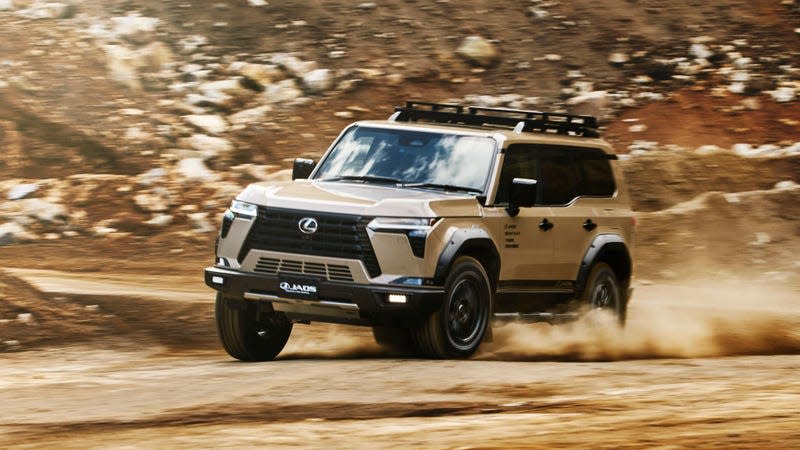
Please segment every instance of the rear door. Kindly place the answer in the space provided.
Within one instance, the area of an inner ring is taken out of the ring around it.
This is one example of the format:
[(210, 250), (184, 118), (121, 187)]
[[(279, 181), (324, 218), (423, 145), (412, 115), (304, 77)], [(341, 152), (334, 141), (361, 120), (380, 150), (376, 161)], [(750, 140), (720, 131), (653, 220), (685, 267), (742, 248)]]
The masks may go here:
[(491, 213), (487, 218), (492, 224), (498, 242), (501, 246), (502, 261), (500, 277), (502, 287), (518, 287), (531, 284), (530, 282), (553, 280), (555, 275), (552, 264), (554, 245), (553, 235), (550, 231), (549, 220), (552, 213), (551, 208), (538, 206), (522, 208), (517, 216), (511, 218), (506, 210), (512, 182), (514, 178), (523, 178), (536, 179), (539, 171), (534, 145), (510, 145), (505, 153), (495, 200), (496, 207), (491, 209)]
[(551, 231), (554, 241), (554, 254), (551, 262), (554, 280), (574, 280), (577, 269), (576, 263), (582, 256), (583, 251), (591, 241), (589, 234), (581, 227), (585, 221), (594, 219), (594, 209), (580, 201), (579, 196), (580, 179), (570, 148), (559, 146), (541, 146), (536, 154), (539, 160), (540, 204), (551, 208), (552, 214), (550, 220), (554, 226)]

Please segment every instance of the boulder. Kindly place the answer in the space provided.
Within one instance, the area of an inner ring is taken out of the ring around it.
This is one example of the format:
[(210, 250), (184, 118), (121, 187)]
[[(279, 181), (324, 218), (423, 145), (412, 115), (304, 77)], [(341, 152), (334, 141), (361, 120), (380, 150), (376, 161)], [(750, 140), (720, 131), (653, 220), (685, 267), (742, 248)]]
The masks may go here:
[(217, 92), (219, 92), (231, 95), (238, 95), (247, 94), (248, 90), (242, 86), (238, 78), (230, 78), (226, 79), (213, 81), (203, 83), (198, 86), (198, 90), (205, 95), (211, 95)]
[(200, 152), (204, 157), (206, 159), (215, 157), (222, 153), (230, 153), (234, 148), (232, 143), (226, 139), (200, 134), (194, 134), (186, 141), (190, 147)]
[(0, 246), (8, 245), (19, 242), (34, 240), (36, 236), (29, 232), (20, 224), (13, 222), (0, 224)]
[(140, 72), (158, 72), (173, 61), (174, 56), (170, 48), (162, 42), (153, 42), (143, 47), (134, 49), (121, 45), (106, 45), (104, 48), (106, 56), (106, 63), (111, 79), (133, 90), (139, 90), (142, 86)]
[(264, 103), (270, 104), (285, 103), (293, 101), (303, 96), (303, 92), (299, 88), (295, 80), (292, 79), (288, 79), (266, 86), (262, 96)]
[(242, 86), (238, 78), (226, 79), (201, 83), (197, 88), (202, 95), (191, 94), (187, 97), (187, 101), (192, 104), (200, 105), (207, 104), (224, 108), (231, 107), (233, 102), (238, 99), (245, 99), (253, 95), (252, 91)]
[(33, 20), (52, 19), (56, 19), (69, 17), (72, 13), (72, 7), (69, 3), (57, 2), (36, 1), (27, 8), (19, 10), (15, 13), (19, 16), (24, 18)]
[(334, 79), (333, 72), (328, 69), (317, 69), (306, 74), (303, 78), (303, 83), (308, 91), (315, 94), (320, 94), (331, 89), (334, 85)]
[(713, 56), (714, 54), (707, 46), (701, 43), (695, 43), (690, 46), (689, 50), (689, 54), (696, 59), (700, 59), (707, 60)]
[(136, 51), (138, 55), (141, 66), (139, 68), (154, 72), (157, 72), (161, 70), (166, 66), (174, 61), (175, 57), (170, 47), (166, 44), (162, 42), (157, 41), (140, 48)]
[(206, 166), (201, 158), (187, 158), (179, 161), (175, 169), (178, 175), (186, 179), (194, 181), (211, 182), (215, 181), (220, 177), (212, 171)]
[(18, 200), (22, 199), (38, 190), (39, 185), (35, 183), (27, 183), (14, 186), (10, 188), (7, 194), (7, 200)]
[(778, 182), (774, 185), (774, 189), (779, 190), (791, 190), (800, 188), (800, 184), (790, 180), (787, 180)]
[(190, 35), (180, 39), (178, 42), (177, 49), (183, 54), (190, 54), (198, 50), (199, 48), (208, 44), (208, 40), (205, 36), (199, 35)]
[(238, 125), (244, 125), (259, 122), (264, 120), (268, 113), (272, 111), (272, 107), (268, 105), (263, 105), (258, 107), (244, 110), (238, 112), (229, 116), (228, 115), (228, 120), (231, 124)]
[(29, 224), (35, 221), (48, 223), (63, 222), (66, 220), (67, 214), (66, 208), (60, 204), (40, 198), (28, 198), (0, 204), (0, 217), (9, 218), (20, 224), (24, 225)]
[(732, 149), (733, 153), (739, 156), (749, 158), (753, 158), (777, 156), (782, 153), (782, 149), (776, 145), (768, 144), (761, 145), (754, 148), (752, 145), (744, 143), (733, 144)]
[(116, 82), (132, 90), (140, 90), (142, 86), (138, 70), (142, 66), (142, 62), (136, 52), (120, 45), (106, 45), (104, 48), (106, 56), (106, 63), (111, 79)]
[(136, 205), (142, 210), (146, 212), (163, 212), (169, 210), (169, 202), (162, 196), (152, 193), (141, 193), (136, 195), (135, 195), (133, 199)]
[(626, 53), (620, 52), (613, 52), (608, 57), (608, 63), (615, 66), (621, 66), (630, 61), (630, 57)]
[(607, 107), (610, 102), (610, 97), (606, 91), (593, 91), (568, 99), (567, 104), (571, 106), (570, 111), (575, 114), (579, 114), (597, 116), (601, 115), (602, 109)]
[(767, 91), (774, 101), (782, 103), (790, 102), (795, 99), (796, 93), (794, 88), (786, 86), (783, 86), (771, 91)]
[(550, 13), (544, 9), (531, 6), (526, 12), (526, 15), (530, 17), (534, 21), (541, 21), (546, 19), (550, 17)]
[(162, 228), (167, 226), (173, 221), (173, 216), (171, 215), (160, 213), (156, 213), (148, 220), (143, 223), (153, 227)]
[(165, 178), (167, 174), (166, 170), (162, 168), (158, 167), (149, 170), (141, 174), (137, 175), (135, 179), (137, 184), (145, 186), (151, 186), (158, 183), (162, 182)]
[(154, 38), (155, 33), (160, 20), (153, 17), (144, 17), (137, 14), (130, 14), (125, 16), (112, 17), (111, 21), (113, 25), (113, 31), (115, 35), (136, 45), (143, 45), (151, 42)]
[(479, 36), (467, 36), (456, 51), (457, 54), (472, 64), (485, 67), (493, 66), (499, 59), (499, 52), (495, 46), (487, 40)]
[(261, 88), (272, 83), (285, 78), (283, 71), (281, 71), (277, 65), (267, 64), (258, 64), (246, 63), (241, 66), (237, 72)]
[(187, 218), (192, 225), (195, 231), (201, 233), (207, 233), (216, 231), (216, 227), (212, 225), (208, 217), (208, 212), (198, 212), (196, 213), (191, 213), (187, 214)]
[(140, 142), (140, 143), (145, 142), (152, 140), (155, 136), (153, 134), (143, 130), (139, 127), (129, 127), (123, 136), (124, 139), (131, 141)]
[(496, 107), (501, 106), (501, 98), (489, 95), (477, 95), (471, 94), (464, 97), (465, 102), (471, 105), (483, 107)]
[(193, 115), (182, 116), (185, 121), (198, 128), (206, 133), (215, 135), (218, 134), (223, 133), (229, 129), (229, 126), (225, 119), (218, 115), (208, 114), (193, 114)]
[(312, 61), (304, 61), (293, 55), (285, 53), (280, 53), (272, 55), (271, 62), (279, 66), (297, 78), (301, 78), (310, 72), (317, 69), (317, 63)]
[(59, 221), (63, 221), (67, 216), (66, 208), (62, 205), (39, 198), (31, 198), (18, 201), (22, 207), (22, 213), (26, 216), (42, 222), (53, 223)]

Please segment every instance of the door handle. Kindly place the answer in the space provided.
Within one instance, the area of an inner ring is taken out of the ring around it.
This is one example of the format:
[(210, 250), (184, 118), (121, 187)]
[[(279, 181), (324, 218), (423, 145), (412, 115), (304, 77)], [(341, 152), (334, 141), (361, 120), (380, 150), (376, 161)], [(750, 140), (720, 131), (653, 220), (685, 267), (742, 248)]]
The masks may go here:
[(587, 219), (583, 224), (582, 227), (587, 231), (591, 231), (597, 228), (597, 224), (592, 221), (591, 219)]
[(538, 227), (542, 230), (546, 232), (553, 228), (554, 226), (555, 225), (546, 218), (544, 218), (538, 225)]

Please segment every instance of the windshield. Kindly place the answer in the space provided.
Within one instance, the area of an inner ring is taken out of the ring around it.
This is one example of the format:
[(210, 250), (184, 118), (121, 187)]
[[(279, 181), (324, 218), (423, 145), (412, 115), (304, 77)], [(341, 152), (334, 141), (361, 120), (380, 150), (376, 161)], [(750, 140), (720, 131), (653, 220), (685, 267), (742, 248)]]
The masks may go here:
[(482, 192), (487, 182), (494, 154), (495, 141), (487, 137), (365, 127), (352, 127), (341, 139), (322, 162), (315, 176), (316, 180), (386, 183), (415, 187), (436, 188)]

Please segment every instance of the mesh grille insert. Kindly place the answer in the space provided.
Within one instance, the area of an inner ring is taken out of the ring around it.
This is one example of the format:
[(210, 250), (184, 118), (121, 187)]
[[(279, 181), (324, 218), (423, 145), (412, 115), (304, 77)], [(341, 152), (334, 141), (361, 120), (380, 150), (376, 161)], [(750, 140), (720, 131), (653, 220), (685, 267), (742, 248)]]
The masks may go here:
[(333, 281), (353, 281), (352, 273), (348, 267), (343, 265), (312, 263), (300, 261), (261, 257), (255, 265), (254, 272), (272, 275), (280, 273), (291, 273), (315, 276), (324, 278)]

